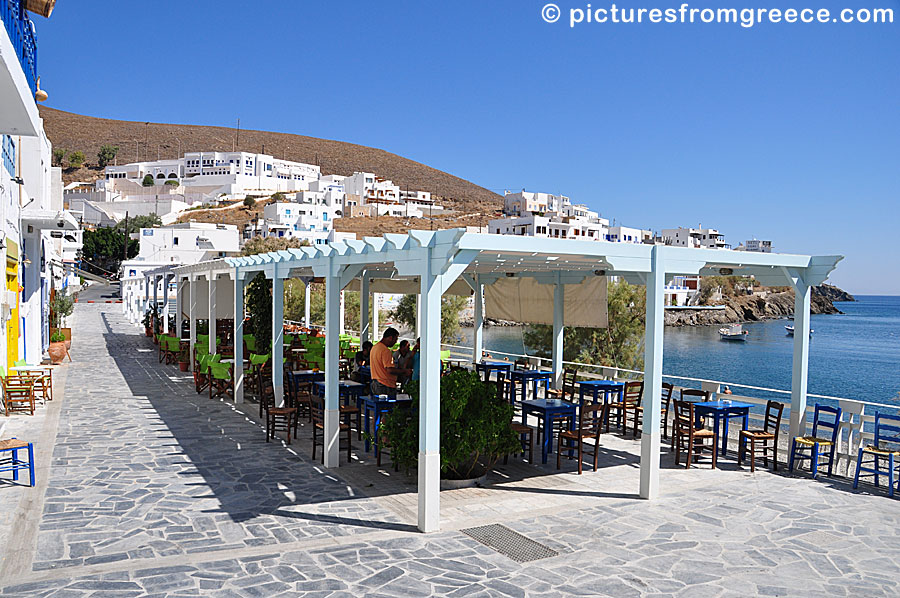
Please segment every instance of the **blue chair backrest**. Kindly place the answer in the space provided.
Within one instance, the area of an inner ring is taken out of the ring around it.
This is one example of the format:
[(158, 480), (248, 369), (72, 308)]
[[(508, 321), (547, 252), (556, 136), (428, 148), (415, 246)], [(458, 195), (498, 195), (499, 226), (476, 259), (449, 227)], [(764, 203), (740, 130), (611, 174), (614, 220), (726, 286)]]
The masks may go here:
[(874, 445), (880, 448), (887, 448), (882, 446), (884, 444), (900, 445), (900, 416), (875, 413), (875, 432)]
[[(836, 442), (842, 414), (842, 409), (819, 404), (815, 404), (814, 420), (812, 436), (819, 437), (818, 430), (819, 426), (831, 429), (831, 441)], [(822, 418), (823, 413), (832, 415), (832, 418)]]

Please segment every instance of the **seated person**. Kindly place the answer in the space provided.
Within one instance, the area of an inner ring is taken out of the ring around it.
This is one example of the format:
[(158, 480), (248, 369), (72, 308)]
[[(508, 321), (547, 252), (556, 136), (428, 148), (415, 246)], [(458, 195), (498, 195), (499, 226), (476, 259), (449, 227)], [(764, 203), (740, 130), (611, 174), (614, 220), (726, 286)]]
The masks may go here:
[(370, 365), (370, 353), (373, 345), (370, 341), (366, 341), (361, 345), (361, 350), (356, 353), (351, 365), (352, 365), (351, 380), (362, 382), (362, 380), (359, 371), (360, 367)]
[[(393, 354), (394, 366), (400, 369), (407, 369), (412, 371), (412, 365), (413, 353), (410, 347), (410, 343), (406, 340), (401, 340), (398, 351)], [(398, 376), (398, 381), (401, 383), (405, 383), (409, 378), (409, 376)]]
[(395, 367), (391, 347), (396, 343), (399, 337), (399, 333), (395, 328), (391, 327), (384, 331), (382, 339), (370, 350), (370, 364), (372, 377), (371, 388), (372, 394), (381, 395), (395, 396), (397, 392), (397, 380), (398, 376), (408, 377), (412, 370)]

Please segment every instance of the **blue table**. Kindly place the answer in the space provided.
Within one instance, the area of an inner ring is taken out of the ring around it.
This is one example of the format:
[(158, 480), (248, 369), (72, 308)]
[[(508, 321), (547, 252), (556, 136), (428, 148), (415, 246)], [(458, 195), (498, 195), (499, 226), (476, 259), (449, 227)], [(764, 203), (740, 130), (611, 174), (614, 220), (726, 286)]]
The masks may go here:
[(514, 363), (501, 361), (483, 361), (475, 364), (476, 373), (484, 374), (484, 380), (489, 381), (493, 371), (504, 372), (509, 373)]
[[(743, 429), (746, 430), (749, 424), (749, 412), (752, 405), (748, 403), (728, 400), (717, 400), (719, 401), (700, 402), (694, 403), (694, 412), (695, 416), (698, 420), (703, 417), (710, 416), (714, 418), (714, 429), (718, 431), (720, 422), (724, 425), (721, 435), (721, 454), (726, 456), (728, 436), (728, 425), (729, 419), (736, 417), (741, 417), (743, 421)], [(743, 444), (743, 438), (740, 443)]]
[(297, 382), (311, 382), (319, 380), (323, 381), (325, 377), (325, 373), (322, 371), (316, 371), (309, 369), (305, 370), (296, 370), (291, 372), (293, 379)]
[[(339, 397), (352, 397), (361, 395), (364, 392), (366, 385), (358, 382), (346, 380), (339, 380)], [(313, 385), (314, 391), (317, 396), (325, 396), (325, 381), (316, 381)]]
[(603, 393), (603, 403), (608, 405), (610, 393), (617, 393), (620, 401), (624, 391), (625, 383), (605, 380), (588, 380), (579, 382), (579, 391), (580, 405), (583, 405), (587, 394), (590, 394), (594, 403), (598, 402), (600, 393)]
[(556, 399), (540, 399), (536, 400), (526, 401), (521, 402), (522, 414), (522, 423), (527, 425), (527, 416), (531, 413), (537, 414), (543, 421), (544, 436), (542, 446), (542, 463), (547, 464), (548, 451), (552, 443), (552, 422), (554, 418), (569, 417), (569, 429), (575, 429), (576, 406), (572, 403)]
[(537, 390), (539, 382), (543, 382), (545, 389), (549, 388), (550, 383), (554, 376), (554, 372), (545, 370), (528, 370), (512, 369), (510, 372), (510, 378), (513, 382), (521, 384), (521, 401), (526, 401), (526, 387), (529, 383), (533, 383), (533, 397), (537, 399)]
[(379, 453), (378, 445), (382, 416), (394, 408), (399, 405), (407, 405), (411, 403), (412, 398), (404, 398), (390, 397), (387, 395), (361, 395), (357, 397), (357, 402), (364, 411), (365, 449), (367, 453), (370, 449), (370, 413), (374, 415), (374, 433), (372, 436), (375, 453), (376, 458)]

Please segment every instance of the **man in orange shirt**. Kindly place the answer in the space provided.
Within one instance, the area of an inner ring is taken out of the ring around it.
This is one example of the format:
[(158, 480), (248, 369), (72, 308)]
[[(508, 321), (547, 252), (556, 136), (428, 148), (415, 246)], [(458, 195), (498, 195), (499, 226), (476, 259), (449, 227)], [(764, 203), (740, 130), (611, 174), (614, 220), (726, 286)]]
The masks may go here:
[(393, 396), (397, 393), (396, 385), (398, 376), (408, 377), (412, 373), (410, 369), (395, 367), (391, 348), (396, 344), (400, 333), (392, 327), (385, 330), (381, 340), (371, 349), (370, 356), (372, 381), (371, 386), (371, 392), (375, 395), (386, 395)]

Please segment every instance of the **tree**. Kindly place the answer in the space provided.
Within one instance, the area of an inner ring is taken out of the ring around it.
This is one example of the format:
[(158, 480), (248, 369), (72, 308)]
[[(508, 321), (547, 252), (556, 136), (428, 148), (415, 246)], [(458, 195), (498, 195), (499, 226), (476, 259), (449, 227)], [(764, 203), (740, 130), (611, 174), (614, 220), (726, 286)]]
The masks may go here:
[[(162, 222), (159, 216), (154, 213), (147, 215), (138, 215), (127, 219), (127, 223), (128, 227), (126, 232), (130, 234), (138, 232), (143, 228), (155, 228), (161, 226)], [(116, 229), (120, 231), (125, 230), (126, 219), (123, 219), (116, 224)]]
[(98, 164), (100, 168), (104, 168), (114, 160), (119, 150), (119, 146), (114, 146), (110, 144), (105, 144), (100, 147), (97, 155), (98, 159)]
[(165, 181), (165, 185), (167, 186), (171, 186), (176, 187), (180, 185), (179, 181), (175, 179), (169, 179)]
[(254, 337), (258, 353), (264, 353), (270, 350), (272, 342), (272, 281), (264, 276), (264, 272), (259, 272), (250, 282), (247, 286), (246, 295), (246, 305), (249, 319), (248, 326), (249, 331)]
[(57, 167), (61, 167), (68, 151), (62, 148), (54, 148), (52, 151), (52, 165)]
[(283, 202), (287, 201), (284, 193), (280, 192), (275, 192), (271, 197), (272, 200), (277, 203)]
[[(645, 294), (642, 288), (620, 280), (608, 284), (608, 305), (609, 325), (607, 329), (580, 328), (565, 327), (563, 357), (565, 361), (571, 361), (639, 370), (643, 369), (643, 348), (645, 311)], [(538, 356), (549, 358), (552, 350), (552, 327), (548, 325), (529, 325), (523, 335), (524, 344), (533, 349)]]
[[(83, 241), (82, 256), (85, 261), (85, 268), (100, 274), (109, 274), (117, 271), (121, 263), (125, 239), (122, 231), (112, 227), (107, 227), (94, 230), (85, 230), (83, 234)], [(139, 250), (139, 241), (128, 238), (127, 259), (135, 257)]]
[(152, 187), (155, 185), (155, 181), (152, 175), (150, 174), (146, 174), (143, 178), (142, 182), (142, 186), (145, 187)]
[[(464, 297), (448, 295), (442, 297), (441, 304), (441, 342), (448, 342), (455, 340), (459, 332), (460, 326), (459, 320), (461, 311), (466, 307), (468, 300)], [(396, 308), (390, 312), (390, 316), (411, 330), (415, 329), (417, 321), (416, 295), (404, 295), (400, 300)]]
[(76, 150), (69, 155), (69, 166), (72, 168), (80, 168), (84, 165), (85, 156), (83, 152), (79, 150)]
[(248, 209), (252, 209), (256, 204), (256, 202), (255, 198), (251, 196), (246, 196), (243, 202), (244, 206), (248, 208)]

